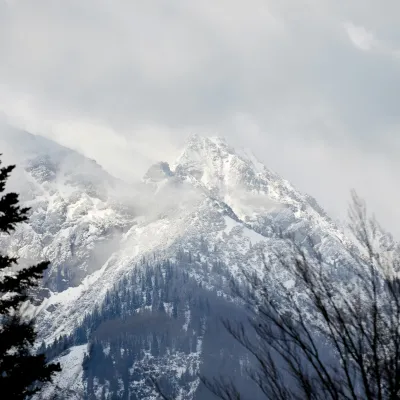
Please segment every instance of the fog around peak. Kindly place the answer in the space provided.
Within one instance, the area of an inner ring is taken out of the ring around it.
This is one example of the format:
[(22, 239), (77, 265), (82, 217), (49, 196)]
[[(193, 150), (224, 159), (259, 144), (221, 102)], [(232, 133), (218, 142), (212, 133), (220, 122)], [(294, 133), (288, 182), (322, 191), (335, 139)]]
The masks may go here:
[(398, 72), (400, 48), (398, 20), (400, 4), (393, 0), (379, 2), (322, 0), (318, 2), (306, 0), (231, 1), (190, 3), (177, 0), (161, 5), (138, 1), (55, 1), (41, 0), (34, 2), (14, 0), (0, 4), (0, 92), (0, 112), (7, 123), (50, 138), (95, 160), (112, 174), (127, 180), (140, 179), (152, 163), (164, 160), (173, 163), (190, 134), (226, 137), (232, 145), (249, 147), (264, 164), (315, 197), (335, 217), (344, 217), (351, 187), (356, 188), (389, 229), (397, 230), (399, 194), (396, 172), (399, 168), (400, 137), (398, 130), (400, 123), (399, 105), (400, 81)]

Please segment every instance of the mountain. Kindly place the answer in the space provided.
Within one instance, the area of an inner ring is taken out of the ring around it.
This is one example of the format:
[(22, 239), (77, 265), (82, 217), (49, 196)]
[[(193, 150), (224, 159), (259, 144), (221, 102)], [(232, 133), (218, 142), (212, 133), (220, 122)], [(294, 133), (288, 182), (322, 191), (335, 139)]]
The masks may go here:
[(32, 208), (29, 225), (22, 226), (8, 243), (11, 252), (19, 256), (22, 263), (47, 259), (53, 262), (46, 278), (48, 289), (59, 292), (69, 287), (79, 285), (84, 277), (91, 273), (106, 261), (119, 242), (124, 232), (130, 228), (134, 211), (116, 196), (122, 185), (119, 181), (108, 174), (94, 161), (88, 159), (73, 151), (60, 146), (49, 140), (24, 132), (13, 130), (4, 130), (0, 136), (0, 147), (6, 156), (4, 162), (16, 163), (18, 167), (11, 181), (11, 188), (19, 193), (24, 204)]
[[(0, 134), (0, 145), (19, 167), (17, 179), (12, 188), (20, 189), (24, 203), (32, 207), (31, 221), (2, 243), (24, 263), (48, 258), (52, 264), (29, 311), (36, 316), (42, 347), (50, 358), (58, 358), (64, 368), (57, 378), (57, 389), (47, 387), (44, 398), (93, 399), (154, 399), (155, 395), (149, 376), (159, 378), (163, 389), (177, 399), (211, 399), (210, 394), (199, 384), (198, 373), (211, 376), (226, 372), (256, 399), (258, 394), (244, 376), (244, 367), (254, 361), (224, 330), (219, 322), (222, 315), (246, 322), (246, 311), (231, 293), (230, 283), (241, 279), (241, 269), (262, 273), (263, 260), (271, 261), (273, 252), (282, 248), (282, 242), (276, 234), (278, 229), (291, 234), (300, 242), (309, 235), (333, 267), (347, 256), (346, 248), (351, 244), (312, 197), (300, 193), (288, 182), (266, 168), (247, 150), (235, 150), (222, 139), (191, 136), (175, 163), (160, 162), (150, 167), (140, 183), (129, 185), (114, 178), (93, 161), (43, 138), (24, 132), (9, 131)], [(271, 264), (268, 281), (279, 297), (279, 283), (295, 285), (283, 271)]]

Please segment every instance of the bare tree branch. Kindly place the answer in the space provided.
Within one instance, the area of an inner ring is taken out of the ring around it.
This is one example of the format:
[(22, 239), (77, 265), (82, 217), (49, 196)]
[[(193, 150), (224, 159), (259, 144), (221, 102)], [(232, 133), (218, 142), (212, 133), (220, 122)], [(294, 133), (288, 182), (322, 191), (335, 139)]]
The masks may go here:
[[(224, 325), (230, 334), (250, 352), (258, 365), (257, 369), (248, 371), (249, 377), (267, 399), (288, 400), (296, 399), (369, 400), (400, 400), (400, 246), (382, 230), (374, 218), (369, 217), (364, 202), (352, 191), (352, 204), (349, 209), (350, 230), (354, 238), (354, 243), (345, 243), (346, 253), (336, 260), (327, 259), (310, 236), (300, 243), (294, 236), (278, 232), (276, 236), (281, 240), (283, 250), (273, 255), (275, 265), (295, 282), (296, 290), (282, 282), (271, 288), (271, 261), (267, 261), (264, 255), (264, 273), (261, 277), (242, 269), (244, 283), (235, 285), (232, 290), (247, 306), (251, 313), (250, 326), (255, 331), (256, 341), (245, 325), (224, 321)], [(223, 400), (241, 399), (240, 394), (232, 382), (220, 379), (210, 382), (203, 378), (203, 383), (215, 394)]]

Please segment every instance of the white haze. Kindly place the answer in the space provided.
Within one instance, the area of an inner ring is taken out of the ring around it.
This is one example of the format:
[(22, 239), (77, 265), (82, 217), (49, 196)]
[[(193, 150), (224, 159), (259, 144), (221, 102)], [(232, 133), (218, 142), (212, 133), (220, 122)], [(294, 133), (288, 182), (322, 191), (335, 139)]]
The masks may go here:
[(173, 161), (190, 132), (225, 136), (232, 144), (249, 146), (266, 165), (294, 183), (299, 189), (315, 196), (333, 217), (344, 218), (350, 189), (356, 188), (386, 226), (398, 234), (400, 192), (396, 172), (400, 170), (400, 112), (400, 30), (398, 22), (400, 3), (395, 0), (318, 0), (230, 0), (191, 2), (176, 0), (153, 2), (138, 0), (35, 1), (9, 0), (0, 3), (0, 112), (7, 123), (53, 139), (94, 159), (114, 175), (132, 181), (142, 176), (153, 161)]

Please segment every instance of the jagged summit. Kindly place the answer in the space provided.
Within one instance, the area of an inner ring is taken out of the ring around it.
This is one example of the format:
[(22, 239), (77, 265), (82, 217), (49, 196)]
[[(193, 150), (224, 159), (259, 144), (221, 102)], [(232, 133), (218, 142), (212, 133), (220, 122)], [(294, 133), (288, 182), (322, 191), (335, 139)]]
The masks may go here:
[(257, 169), (264, 169), (266, 168), (254, 155), (250, 149), (235, 148), (229, 144), (229, 142), (225, 137), (219, 136), (203, 136), (196, 134), (192, 134), (188, 138), (180, 155), (173, 165), (175, 166), (184, 163), (192, 158), (200, 157), (201, 158), (208, 158), (214, 156), (225, 158), (230, 156), (234, 156), (238, 157), (244, 161), (253, 165)]
[(325, 229), (336, 229), (331, 220), (314, 198), (297, 190), (289, 182), (270, 170), (256, 158), (250, 149), (238, 149), (231, 146), (224, 137), (208, 137), (192, 134), (188, 139), (181, 153), (171, 167), (165, 161), (152, 165), (142, 180), (148, 184), (152, 184), (158, 191), (163, 187), (180, 182), (185, 182), (190, 186), (202, 192), (208, 197), (213, 199), (225, 209), (229, 209), (234, 216), (260, 230), (266, 223), (266, 219), (270, 219), (272, 215), (282, 215), (283, 210), (290, 210), (290, 215), (284, 217), (292, 221), (304, 218), (312, 221), (315, 225)]
[[(256, 184), (255, 179), (262, 176), (271, 181), (280, 179), (279, 176), (272, 172), (255, 157), (251, 150), (247, 149), (236, 149), (228, 144), (227, 139), (220, 137), (204, 137), (194, 134), (188, 140), (182, 152), (173, 165), (172, 170), (176, 173), (182, 176), (189, 176), (196, 179), (210, 189), (218, 186), (227, 188), (237, 187), (237, 185), (250, 187), (252, 185)], [(258, 186), (251, 189), (260, 189)]]
[[(107, 172), (94, 160), (86, 157), (74, 150), (70, 149), (42, 136), (33, 134), (16, 128), (0, 126), (0, 145), (1, 153), (4, 153), (3, 162), (6, 163), (17, 164), (19, 175), (27, 174), (34, 178), (32, 184), (47, 185), (51, 184), (63, 186), (74, 186), (91, 192), (96, 191), (105, 195), (107, 189), (115, 187), (119, 181)], [(24, 191), (24, 187), (20, 188)]]
[(0, 127), (0, 149), (4, 154), (3, 163), (17, 165), (16, 171), (12, 175), (8, 189), (18, 192), (23, 203), (31, 209), (29, 224), (22, 225), (11, 238), (3, 238), (2, 244), (19, 257), (21, 262), (29, 263), (47, 259), (53, 263), (47, 271), (48, 288), (54, 291), (60, 291), (71, 286), (79, 285), (84, 277), (98, 268), (98, 264), (114, 250), (114, 241), (120, 240), (121, 234), (132, 217), (123, 205), (118, 191), (120, 182), (105, 171), (100, 165), (75, 151), (62, 146), (46, 138), (13, 128)]
[(226, 139), (221, 137), (205, 137), (194, 134), (189, 137), (181, 154), (173, 164), (171, 170), (174, 175), (205, 191), (209, 195), (228, 205), (242, 220), (255, 222), (262, 215), (274, 210), (290, 207), (299, 216), (303, 215), (309, 218), (315, 218), (329, 225), (331, 222), (325, 213), (315, 200), (310, 196), (303, 194), (295, 188), (287, 181), (261, 163), (249, 149), (237, 149), (229, 145)]
[[(217, 173), (220, 168), (226, 163), (240, 160), (255, 167), (257, 162), (258, 166), (260, 163), (252, 156), (246, 156), (245, 152), (242, 151), (238, 151), (229, 145), (226, 139), (222, 137), (206, 137), (193, 134), (188, 139), (181, 154), (175, 162), (172, 169), (177, 169), (191, 171), (204, 172), (202, 173), (212, 172)], [(226, 165), (228, 168), (230, 165)]]

